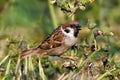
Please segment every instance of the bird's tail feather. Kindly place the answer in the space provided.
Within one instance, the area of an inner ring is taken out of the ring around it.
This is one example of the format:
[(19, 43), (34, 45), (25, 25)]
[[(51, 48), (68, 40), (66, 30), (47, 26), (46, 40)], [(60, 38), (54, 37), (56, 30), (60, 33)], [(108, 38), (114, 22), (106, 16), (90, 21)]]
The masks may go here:
[(21, 59), (33, 54), (37, 53), (38, 51), (39, 53), (39, 49), (37, 48), (33, 48), (35, 49), (24, 50), (20, 55), (20, 57)]

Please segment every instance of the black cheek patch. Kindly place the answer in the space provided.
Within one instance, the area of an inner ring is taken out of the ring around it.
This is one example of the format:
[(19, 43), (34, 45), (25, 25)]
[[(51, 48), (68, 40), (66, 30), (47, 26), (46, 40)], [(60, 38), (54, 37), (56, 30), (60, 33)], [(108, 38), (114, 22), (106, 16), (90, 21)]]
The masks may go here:
[(74, 32), (74, 36), (77, 37), (78, 37), (79, 30), (78, 32), (78, 30)]

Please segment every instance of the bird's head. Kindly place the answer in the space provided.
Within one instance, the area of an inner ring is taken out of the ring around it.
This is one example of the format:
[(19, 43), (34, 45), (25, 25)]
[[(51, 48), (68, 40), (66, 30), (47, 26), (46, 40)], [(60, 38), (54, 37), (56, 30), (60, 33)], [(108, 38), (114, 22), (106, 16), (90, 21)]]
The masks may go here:
[(70, 36), (74, 36), (76, 39), (78, 37), (79, 31), (80, 29), (81, 31), (81, 27), (80, 24), (76, 21), (69, 21), (65, 23), (62, 25), (62, 31), (65, 35)]

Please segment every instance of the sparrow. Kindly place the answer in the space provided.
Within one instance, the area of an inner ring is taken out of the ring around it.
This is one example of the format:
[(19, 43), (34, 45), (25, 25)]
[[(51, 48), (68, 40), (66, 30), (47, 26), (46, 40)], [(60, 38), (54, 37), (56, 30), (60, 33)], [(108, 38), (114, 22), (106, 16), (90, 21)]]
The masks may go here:
[(39, 46), (35, 48), (27, 50), (25, 50), (20, 54), (20, 58), (23, 58), (32, 54), (45, 54), (53, 56), (60, 56), (66, 52), (70, 48), (74, 45), (75, 45), (78, 39), (79, 33), (79, 32), (81, 29), (81, 28), (80, 24), (76, 21), (69, 21), (61, 25), (52, 32)]

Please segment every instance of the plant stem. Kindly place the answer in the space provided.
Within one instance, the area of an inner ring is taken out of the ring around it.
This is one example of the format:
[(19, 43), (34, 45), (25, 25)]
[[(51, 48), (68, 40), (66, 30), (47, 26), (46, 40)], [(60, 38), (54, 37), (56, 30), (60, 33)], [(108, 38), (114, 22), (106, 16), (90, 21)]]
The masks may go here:
[(84, 64), (88, 62), (89, 60), (90, 62), (90, 60), (97, 52), (98, 51), (94, 51), (89, 57), (78, 66), (79, 68), (83, 68), (81, 67), (85, 65)]
[(9, 53), (0, 63), (1, 66), (6, 60), (7, 60), (10, 55)]
[(16, 66), (15, 73), (19, 72), (18, 71), (18, 69), (20, 65), (20, 58), (18, 58), (17, 65)]
[(46, 80), (46, 78), (41, 64), (41, 59), (39, 57), (39, 75), (41, 76), (42, 80)]
[(25, 65), (24, 74), (27, 74), (28, 65), (27, 56), (25, 59)]
[[(15, 72), (15, 74), (18, 74), (18, 72), (20, 64), (20, 55), (17, 61)], [(14, 76), (12, 80), (15, 80), (19, 78), (17, 78), (18, 76), (15, 77)]]
[(58, 26), (57, 21), (55, 14), (54, 8), (51, 4), (50, 6), (49, 0), (48, 0), (48, 4), (50, 12), (51, 17), (53, 24), (54, 28), (56, 28)]
[(11, 60), (10, 58), (6, 69), (5, 75), (2, 80), (6, 80), (6, 78), (9, 73), (10, 69)]
[(75, 20), (75, 15), (72, 15), (72, 20)]
[(97, 50), (97, 42), (95, 38), (94, 40), (95, 50)]
[(80, 68), (92, 58), (97, 52), (97, 44), (96, 39), (94, 39), (95, 51), (83, 62), (79, 65)]
[(32, 71), (32, 78), (33, 80), (35, 75), (34, 68), (34, 64), (33, 66), (31, 55), (29, 58), (29, 64), (28, 62), (29, 66), (29, 71)]
[(106, 72), (99, 77), (98, 76), (97, 80), (101, 80), (106, 76), (112, 72), (116, 70), (116, 68), (114, 68)]
[(61, 5), (66, 4), (64, 3), (68, 0), (62, 0), (61, 3)]

